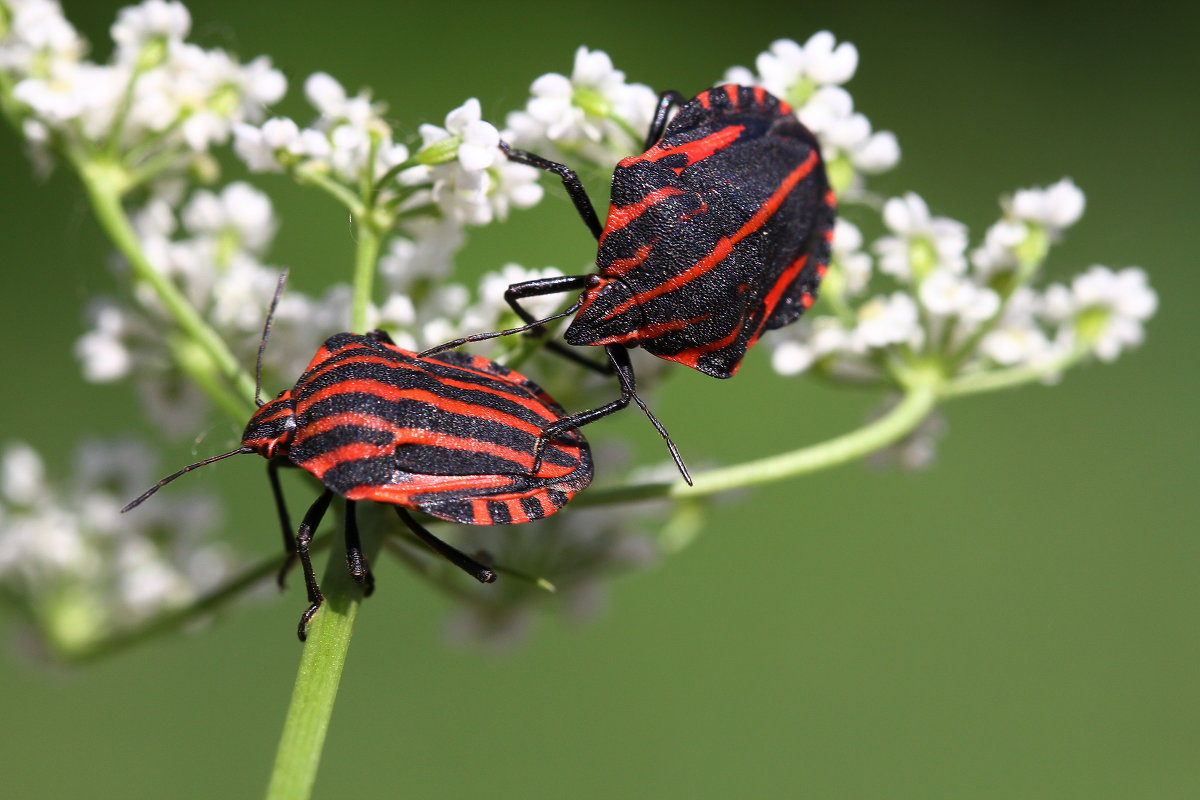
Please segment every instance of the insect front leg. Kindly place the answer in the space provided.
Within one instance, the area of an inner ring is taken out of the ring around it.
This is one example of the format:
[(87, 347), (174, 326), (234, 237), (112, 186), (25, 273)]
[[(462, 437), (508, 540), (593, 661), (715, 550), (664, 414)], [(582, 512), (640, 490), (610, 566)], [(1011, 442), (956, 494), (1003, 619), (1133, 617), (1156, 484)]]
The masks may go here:
[(644, 145), (643, 150), (648, 150), (661, 138), (666, 128), (669, 114), (672, 107), (683, 105), (686, 101), (682, 95), (675, 91), (668, 90), (661, 93), (658, 99), (655, 113), (652, 119)]
[(309, 549), (314, 534), (329, 506), (333, 496), (332, 490), (325, 490), (306, 512), (296, 535), (296, 551), (303, 569), (308, 598), (310, 605), (302, 615), (298, 628), (298, 637), (303, 642), (306, 638), (308, 624), (319, 609), (324, 600), (312, 566)]
[[(511, 285), (505, 292), (505, 301), (526, 324), (506, 330), (476, 334), (447, 342), (421, 352), (417, 356), (424, 358), (473, 342), (524, 332), (534, 335), (544, 335), (543, 324), (574, 314), (582, 304), (582, 298), (563, 311), (542, 319), (537, 319), (519, 304), (520, 299), (585, 289), (597, 279), (595, 275), (563, 276), (533, 280)], [(564, 357), (605, 373), (606, 369), (580, 356), (561, 343), (549, 342), (546, 347)]]
[(505, 142), (501, 141), (499, 146), (509, 160), (538, 168), (558, 175), (582, 219), (597, 240), (601, 238), (602, 228), (595, 210), (585, 189), (576, 172), (565, 165), (522, 150), (513, 148)]
[(297, 552), (296, 541), (278, 475), (278, 467), (275, 462), (269, 461), (267, 467), (268, 475), (283, 536), (285, 559), (277, 575), (277, 584), (282, 590), (285, 586), (285, 580), (287, 574), (295, 563)]

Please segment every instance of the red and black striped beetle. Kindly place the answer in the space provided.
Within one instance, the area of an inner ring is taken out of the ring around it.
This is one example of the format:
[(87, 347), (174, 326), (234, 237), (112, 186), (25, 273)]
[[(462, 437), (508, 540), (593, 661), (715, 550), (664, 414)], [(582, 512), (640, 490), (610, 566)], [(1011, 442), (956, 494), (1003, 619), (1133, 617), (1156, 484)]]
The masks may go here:
[[(622, 397), (601, 407), (567, 417), (544, 430), (547, 441), (568, 428), (586, 424), (637, 401), (627, 348), (637, 347), (718, 378), (729, 378), (738, 370), (745, 353), (765, 331), (791, 323), (811, 305), (829, 262), (836, 207), (815, 137), (794, 115), (790, 106), (758, 87), (726, 85), (706, 90), (687, 102), (675, 91), (661, 94), (643, 153), (620, 160), (612, 178), (611, 206), (603, 228), (577, 175), (566, 166), (501, 144), (509, 159), (559, 174), (579, 213), (599, 242), (596, 273), (530, 281), (509, 286), (504, 298), (526, 324), (519, 328), (467, 337), (423, 352), (428, 355), (474, 341), (536, 328), (551, 320), (576, 314), (563, 336), (570, 345), (603, 346), (621, 382)], [(582, 289), (577, 301), (561, 313), (537, 321), (519, 305), (520, 298)], [(651, 416), (685, 478), (688, 473), (661, 425)], [(554, 342), (549, 347), (595, 367)], [(667, 116), (675, 105), (682, 106), (668, 125)]]
[[(533, 381), (491, 360), (456, 352), (424, 359), (395, 345), (382, 330), (365, 334), (338, 333), (326, 340), (294, 387), (261, 405), (248, 422), (240, 448), (189, 466), (163, 479), (123, 509), (133, 509), (164, 485), (195, 468), (232, 455), (257, 453), (268, 459), (268, 472), (283, 531), (285, 549), (301, 560), (310, 605), (301, 618), (298, 633), (303, 641), (308, 622), (324, 601), (308, 555), (311, 540), (335, 493), (346, 498), (345, 540), (349, 572), (369, 595), (374, 581), (361, 550), (355, 512), (356, 501), (369, 500), (392, 504), (402, 521), (427, 545), (481, 582), (493, 582), (495, 572), (430, 534), (405, 509), (416, 509), (437, 518), (473, 525), (521, 523), (552, 515), (591, 482), (592, 464), (589, 447), (578, 430), (566, 431), (535, 457), (535, 446), (544, 429), (565, 417), (562, 408)], [(318, 478), (325, 487), (293, 535), (277, 474), (279, 466), (298, 466)]]

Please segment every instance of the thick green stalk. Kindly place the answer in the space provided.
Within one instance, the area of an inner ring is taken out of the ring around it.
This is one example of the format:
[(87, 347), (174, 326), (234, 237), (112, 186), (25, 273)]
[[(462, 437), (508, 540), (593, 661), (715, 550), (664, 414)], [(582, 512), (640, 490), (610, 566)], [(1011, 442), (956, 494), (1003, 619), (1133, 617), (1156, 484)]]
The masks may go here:
[[(356, 617), (362, 600), (362, 588), (350, 578), (343, 549), (334, 546), (331, 552), (322, 585), (325, 601), (310, 623), (288, 712), (285, 720), (267, 793), (266, 800), (305, 800), (311, 796)], [(373, 564), (383, 541), (382, 514), (359, 513), (359, 524), (364, 556)], [(363, 512), (372, 504), (364, 504)]]
[[(310, 625), (288, 713), (285, 722), (267, 795), (267, 800), (302, 800), (311, 794), (362, 594), (361, 588), (349, 576), (343, 554), (335, 548), (330, 558), (323, 583), (325, 602)], [(356, 224), (357, 240), (351, 314), (351, 331), (365, 331), (381, 237), (370, 220), (364, 217)], [(380, 549), (383, 537), (380, 515), (372, 508), (359, 516), (364, 555), (371, 562)]]
[(136, 277), (150, 286), (184, 334), (204, 351), (220, 374), (229, 381), (249, 404), (253, 402), (255, 386), (253, 377), (243, 369), (219, 335), (209, 326), (172, 281), (153, 267), (142, 250), (141, 245), (120, 201), (126, 175), (120, 167), (109, 162), (79, 158), (74, 160), (96, 216), (106, 233), (130, 264)]
[(938, 396), (937, 378), (923, 376), (914, 380), (899, 403), (884, 416), (857, 430), (815, 445), (729, 467), (701, 472), (694, 476), (694, 485), (690, 487), (682, 480), (596, 490), (583, 493), (573, 501), (576, 507), (661, 498), (696, 498), (721, 492), (782, 480), (849, 462), (895, 442), (912, 432), (935, 406)]
[(367, 314), (373, 295), (374, 279), (380, 246), (380, 236), (370, 220), (364, 216), (357, 221), (356, 230), (357, 239), (350, 326), (351, 331), (358, 333), (366, 333)]

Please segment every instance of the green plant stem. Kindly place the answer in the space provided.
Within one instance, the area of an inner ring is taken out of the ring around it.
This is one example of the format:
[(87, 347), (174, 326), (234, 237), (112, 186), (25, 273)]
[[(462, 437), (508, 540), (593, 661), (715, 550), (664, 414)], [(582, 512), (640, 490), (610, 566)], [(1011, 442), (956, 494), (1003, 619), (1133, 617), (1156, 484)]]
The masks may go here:
[(1076, 364), (1088, 353), (1087, 346), (1080, 346), (1063, 356), (1046, 364), (1035, 366), (1021, 366), (966, 375), (947, 381), (943, 391), (944, 397), (953, 398), (1006, 389), (1043, 381), (1055, 377)]
[[(343, 550), (335, 547), (331, 553), (322, 584), (325, 600), (310, 624), (266, 796), (267, 800), (305, 800), (310, 797), (315, 780), (355, 621), (362, 597), (361, 587), (349, 576)], [(359, 525), (364, 554), (369, 563), (373, 563), (383, 541), (382, 515), (377, 513), (359, 514)], [(366, 512), (372, 504), (364, 504)]]
[[(79, 157), (72, 157), (96, 215), (105, 232), (130, 264), (136, 277), (150, 286), (183, 333), (203, 350), (219, 373), (246, 399), (247, 405), (253, 402), (255, 387), (254, 378), (242, 368), (223, 340), (204, 320), (170, 279), (154, 268), (144, 254), (137, 236), (125, 212), (121, 199), (126, 174), (120, 167), (110, 162)], [(220, 404), (220, 398), (213, 398)]]
[(936, 378), (928, 377), (915, 380), (909, 387), (898, 404), (882, 417), (857, 430), (821, 443), (782, 454), (696, 474), (691, 488), (682, 480), (603, 489), (585, 492), (572, 502), (577, 506), (585, 506), (653, 499), (676, 498), (696, 498), (721, 492), (782, 480), (849, 462), (897, 441), (915, 429), (934, 407), (939, 396)]
[(367, 313), (372, 299), (374, 279), (380, 246), (381, 238), (370, 220), (364, 215), (357, 220), (356, 228), (357, 242), (353, 284), (350, 330), (359, 333), (365, 333), (367, 324)]

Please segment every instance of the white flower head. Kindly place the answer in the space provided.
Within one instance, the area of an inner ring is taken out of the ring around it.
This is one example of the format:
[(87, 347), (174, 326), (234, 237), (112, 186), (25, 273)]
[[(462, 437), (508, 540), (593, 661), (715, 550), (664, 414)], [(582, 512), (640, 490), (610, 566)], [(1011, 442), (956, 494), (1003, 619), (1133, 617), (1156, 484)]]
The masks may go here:
[(240, 181), (229, 184), (218, 194), (205, 190), (198, 191), (184, 208), (181, 217), (185, 228), (193, 234), (221, 235), (226, 234), (233, 236), (238, 246), (255, 253), (261, 253), (273, 239), (277, 226), (271, 202), (267, 195), (248, 184)]
[(794, 375), (808, 370), (811, 366), (827, 356), (851, 350), (851, 333), (836, 317), (816, 317), (801, 328), (798, 339), (785, 339), (776, 345), (772, 354), (772, 367), (781, 375)]
[(324, 72), (317, 72), (309, 76), (305, 83), (305, 95), (321, 115), (323, 128), (329, 128), (341, 123), (346, 123), (356, 128), (366, 128), (375, 123), (384, 110), (383, 106), (372, 101), (368, 92), (364, 90), (354, 97), (349, 97), (340, 83), (336, 79)]
[(993, 316), (999, 309), (999, 296), (991, 289), (978, 286), (969, 278), (941, 266), (932, 272), (919, 284), (918, 296), (922, 306), (933, 315), (942, 317), (956, 316), (972, 322), (981, 322)]
[(136, 62), (147, 43), (157, 40), (162, 42), (164, 46), (170, 41), (182, 42), (190, 32), (191, 18), (187, 9), (182, 3), (165, 0), (145, 0), (140, 4), (122, 8), (110, 30), (111, 35), (117, 46), (116, 59), (122, 62)]
[(799, 108), (806, 103), (816, 87), (843, 84), (852, 78), (858, 66), (858, 53), (856, 47), (848, 42), (837, 43), (833, 34), (827, 31), (819, 31), (811, 36), (803, 46), (790, 39), (779, 39), (756, 58), (757, 80), (746, 68), (735, 68), (726, 73), (726, 81), (737, 83), (753, 82), (766, 88), (769, 92)]
[(890, 198), (884, 206), (884, 222), (895, 235), (881, 238), (874, 244), (879, 257), (880, 270), (903, 281), (919, 280), (936, 268), (945, 268), (956, 274), (963, 272), (966, 266), (964, 254), (967, 243), (967, 232), (964, 224), (948, 218), (932, 216), (925, 201), (917, 194), (909, 192), (902, 198)]
[(60, 63), (78, 62), (85, 49), (85, 43), (65, 17), (58, 0), (10, 0), (5, 3), (8, 28), (0, 46), (0, 68), (9, 71), (20, 77), (28, 76), (50, 64), (52, 72)]
[(851, 334), (851, 347), (856, 352), (864, 352), (869, 349), (904, 343), (917, 344), (921, 337), (917, 305), (910, 295), (902, 292), (896, 292), (888, 296), (878, 296), (864, 304), (858, 309), (856, 326)]
[(1060, 232), (1074, 224), (1081, 217), (1085, 207), (1085, 198), (1083, 193), (1070, 178), (1065, 178), (1044, 189), (1037, 188), (1023, 189), (1016, 192), (1012, 199), (1012, 214), (1016, 219), (1041, 225), (1053, 234)]
[(1074, 279), (1071, 286), (1072, 304), (1076, 311), (1076, 326), (1085, 340), (1091, 343), (1092, 350), (1102, 361), (1112, 361), (1125, 349), (1139, 345), (1144, 337), (1143, 323), (1156, 312), (1158, 303), (1157, 293), (1148, 285), (1146, 273), (1141, 268), (1129, 267), (1116, 272), (1106, 267), (1096, 265)]
[(581, 46), (576, 50), (571, 77), (555, 73), (544, 75), (535, 80), (531, 86), (532, 97), (523, 111), (508, 115), (506, 138), (519, 146), (539, 149), (546, 145), (578, 151), (581, 156), (599, 163), (610, 163), (612, 158), (626, 155), (641, 142), (631, 140), (626, 128), (641, 131), (649, 126), (657, 96), (648, 86), (626, 83), (625, 73), (614, 68), (611, 58), (604, 52)]
[(870, 279), (872, 270), (872, 259), (869, 253), (862, 251), (863, 237), (858, 227), (842, 217), (838, 217), (835, 222), (832, 250), (833, 260), (840, 268), (844, 281), (844, 292), (849, 296), (857, 295), (865, 288)]

